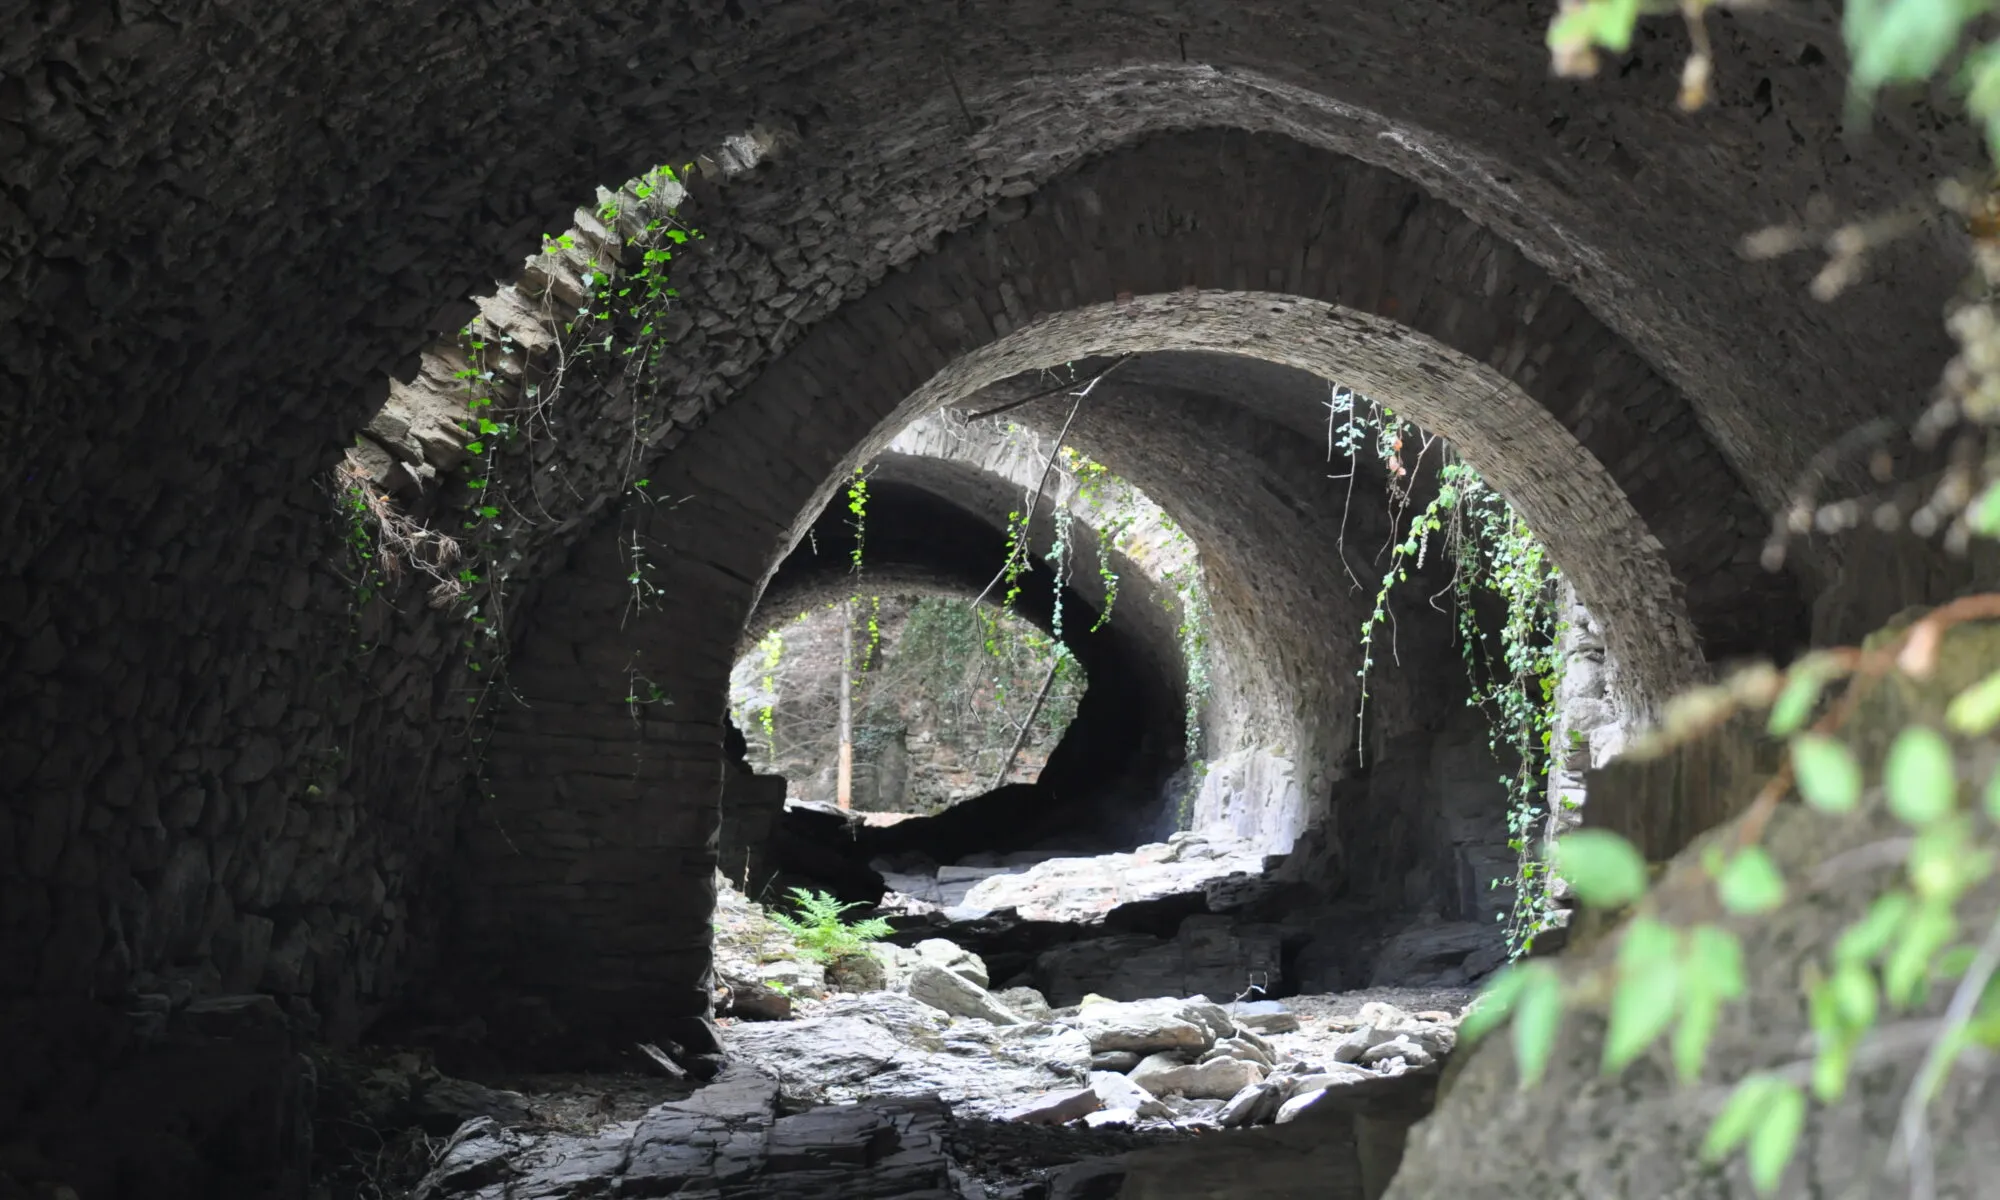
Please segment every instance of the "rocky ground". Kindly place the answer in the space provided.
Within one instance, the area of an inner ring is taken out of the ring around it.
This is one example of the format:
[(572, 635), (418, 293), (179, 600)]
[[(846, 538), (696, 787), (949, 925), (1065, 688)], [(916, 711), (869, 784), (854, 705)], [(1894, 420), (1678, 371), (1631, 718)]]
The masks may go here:
[(1195, 996), (1116, 1001), (1088, 995), (1081, 1004), (1054, 1008), (1030, 987), (994, 989), (979, 957), (939, 938), (909, 948), (885, 945), (834, 963), (817, 962), (756, 906), (724, 886), (717, 910), (718, 1035), (728, 1064), (708, 1083), (685, 1077), (671, 1056), (650, 1074), (491, 1077), (478, 1082), (448, 1078), (411, 1053), (327, 1062), (322, 1087), (340, 1096), (347, 1134), (322, 1152), (341, 1161), (324, 1196), (409, 1196), (421, 1200), (681, 1194), (687, 1186), (719, 1198), (946, 1197), (956, 1200), (1075, 1200), (1116, 1194), (1125, 1164), (1150, 1151), (1292, 1121), (1317, 1104), (1388, 1111), (1427, 1106), (1469, 991), (1392, 989), (1269, 1000)]

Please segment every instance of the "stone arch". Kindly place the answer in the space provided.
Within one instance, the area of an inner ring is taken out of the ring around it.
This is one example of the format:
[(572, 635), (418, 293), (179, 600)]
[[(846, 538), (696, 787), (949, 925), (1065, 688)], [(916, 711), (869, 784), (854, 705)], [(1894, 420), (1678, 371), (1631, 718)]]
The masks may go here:
[[(954, 399), (1021, 369), (1092, 351), (1198, 345), (1340, 371), (1383, 396), (1408, 395), (1541, 524), (1582, 578), (1601, 567), (1600, 593), (1585, 598), (1616, 633), (1626, 667), (1651, 690), (1670, 687), (1695, 634), (1726, 650), (1789, 645), (1801, 603), (1787, 578), (1764, 576), (1753, 560), (1763, 520), (1682, 399), (1636, 354), (1514, 248), (1390, 174), (1268, 136), (1202, 131), (1155, 139), (1095, 163), (968, 231), (823, 322), (661, 462), (665, 493), (689, 497), (676, 508), (638, 514), (639, 525), (674, 565), (656, 614), (619, 636), (614, 616), (626, 603), (616, 544), (604, 531), (585, 539), (540, 601), (565, 617), (530, 629), (517, 652), (512, 677), (533, 718), (498, 718), (509, 752), (493, 759), (495, 806), (529, 824), (566, 809), (549, 791), (619, 766), (590, 822), (607, 829), (652, 786), (663, 795), (643, 821), (658, 840), (561, 851), (542, 869), (514, 863), (519, 890), (492, 895), (481, 905), (517, 945), (549, 898), (539, 870), (567, 879), (584, 857), (670, 862), (699, 877), (713, 797), (726, 660), (761, 585), (847, 468), (886, 444), (896, 415)], [(577, 952), (576, 920), (650, 961), (645, 971), (686, 978), (703, 956), (698, 922), (685, 925), (671, 966), (629, 894), (564, 922), (546, 941), (559, 962)], [(670, 716), (625, 713), (623, 673), (636, 661), (676, 697)], [(577, 705), (587, 753), (549, 743), (553, 704)], [(1518, 465), (1532, 454), (1562, 455), (1551, 478), (1537, 479)], [(598, 973), (630, 997), (644, 993), (636, 980)], [(585, 977), (567, 963), (548, 975), (572, 985)], [(1503, 388), (1452, 389), (1470, 381), (1512, 380)], [(1621, 537), (1602, 536), (1622, 509)]]

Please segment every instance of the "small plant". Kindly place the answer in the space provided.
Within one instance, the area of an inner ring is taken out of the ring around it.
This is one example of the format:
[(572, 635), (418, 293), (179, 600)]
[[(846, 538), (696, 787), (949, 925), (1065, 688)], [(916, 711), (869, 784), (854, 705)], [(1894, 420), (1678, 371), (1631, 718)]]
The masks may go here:
[(816, 962), (829, 962), (861, 952), (870, 943), (881, 940), (894, 930), (890, 923), (880, 918), (871, 918), (850, 923), (842, 919), (844, 912), (863, 905), (841, 902), (829, 893), (794, 887), (788, 892), (797, 910), (796, 916), (773, 912), (770, 918), (796, 940), (801, 954)]

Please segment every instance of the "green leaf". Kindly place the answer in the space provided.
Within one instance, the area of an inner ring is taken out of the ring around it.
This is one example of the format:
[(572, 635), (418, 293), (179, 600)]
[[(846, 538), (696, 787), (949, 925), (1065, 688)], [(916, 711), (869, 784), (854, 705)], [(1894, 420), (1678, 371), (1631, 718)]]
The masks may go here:
[(1955, 802), (1956, 783), (1950, 746), (1941, 734), (1925, 726), (1911, 726), (1903, 730), (1892, 745), (1884, 762), (1884, 785), (1890, 809), (1900, 818), (1913, 826), (1921, 827), (1948, 815)]
[(1701, 1158), (1711, 1163), (1718, 1162), (1734, 1152), (1756, 1128), (1772, 1093), (1784, 1084), (1769, 1075), (1753, 1074), (1741, 1080), (1708, 1130), (1700, 1151)]
[(1740, 942), (1733, 933), (1712, 925), (1700, 925), (1689, 934), (1686, 976), (1690, 990), (1708, 993), (1723, 999), (1733, 999), (1743, 995), (1746, 986)]
[(1956, 732), (1970, 736), (1986, 733), (2000, 722), (2000, 671), (1996, 671), (1962, 691), (1950, 703), (1945, 712), (1946, 723)]
[(465, 449), (468, 454), (476, 455), (483, 454), (485, 447), (483, 441), (475, 440), (470, 442), (466, 445)]
[(1955, 47), (1974, 6), (1958, 0), (1849, 0), (1844, 13), (1843, 32), (1851, 58), (1850, 81), (1857, 92), (1866, 95), (1887, 84), (1924, 81), (1935, 73)]
[(1529, 969), (1510, 965), (1494, 976), (1481, 993), (1476, 1003), (1460, 1024), (1458, 1032), (1461, 1040), (1469, 1045), (1505, 1022), (1523, 988), (1532, 975)]
[(1768, 912), (1782, 904), (1786, 891), (1784, 879), (1769, 855), (1762, 847), (1753, 845), (1740, 850), (1728, 863), (1718, 880), (1718, 894), (1725, 908), (1732, 913), (1750, 915)]
[(1523, 969), (1530, 974), (1515, 1002), (1512, 1035), (1513, 1048), (1521, 1074), (1520, 1085), (1523, 1090), (1533, 1087), (1543, 1076), (1560, 1026), (1564, 1000), (1560, 979), (1552, 967), (1544, 963)]
[(1773, 704), (1768, 723), (1768, 731), (1775, 737), (1786, 737), (1804, 726), (1830, 677), (1830, 663), (1821, 656), (1807, 656), (1789, 670), (1785, 686)]
[(1641, 917), (1631, 922), (1621, 943), (1618, 961), (1619, 980), (1611, 1001), (1602, 1064), (1606, 1074), (1615, 1074), (1643, 1053), (1662, 1034), (1673, 1020), (1680, 988), (1680, 970), (1676, 958), (1680, 938), (1674, 930), (1656, 920)]
[(1863, 963), (1871, 961), (1886, 950), (1911, 910), (1913, 899), (1907, 892), (1893, 891), (1877, 897), (1863, 917), (1842, 933), (1833, 951), (1837, 963)]
[(1958, 923), (1949, 902), (1928, 900), (1915, 910), (1902, 928), (1900, 937), (1891, 949), (1883, 969), (1883, 990), (1890, 1003), (1900, 1009), (1906, 1009), (1919, 1000), (1927, 983), (1933, 957), (1949, 943), (1958, 931)]
[(1829, 980), (1830, 991), (1834, 1000), (1834, 1006), (1843, 1024), (1849, 1028), (1860, 1029), (1873, 1024), (1878, 1010), (1877, 986), (1873, 973), (1864, 966), (1854, 963), (1840, 965)]
[(1707, 1050), (1718, 1020), (1721, 1005), (1719, 999), (1712, 994), (1690, 990), (1690, 994), (1685, 999), (1671, 1044), (1671, 1053), (1677, 1077), (1684, 1086), (1692, 1085), (1699, 1080), (1705, 1062)]
[(1830, 813), (1849, 813), (1858, 805), (1862, 788), (1862, 773), (1850, 750), (1838, 740), (1818, 734), (1808, 733), (1795, 737), (1791, 743), (1791, 757), (1801, 796), (1814, 807)]
[(1752, 1185), (1762, 1194), (1769, 1194), (1775, 1189), (1792, 1157), (1806, 1118), (1806, 1099), (1799, 1087), (1779, 1082), (1768, 1096), (1746, 1150), (1746, 1158)]
[(1599, 908), (1615, 908), (1631, 902), (1644, 895), (1647, 885), (1646, 865), (1642, 856), (1625, 838), (1606, 830), (1584, 829), (1563, 836), (1556, 845), (1555, 869), (1585, 903)]
[(1983, 797), (1986, 814), (1993, 822), (2000, 823), (2000, 768), (1996, 768), (1995, 773), (1989, 779)]
[(1594, 44), (1621, 54), (1629, 48), (1639, 12), (1639, 0), (1587, 0), (1583, 4), (1566, 10), (1552, 23), (1547, 38), (1549, 47), (1558, 49), (1570, 45)]

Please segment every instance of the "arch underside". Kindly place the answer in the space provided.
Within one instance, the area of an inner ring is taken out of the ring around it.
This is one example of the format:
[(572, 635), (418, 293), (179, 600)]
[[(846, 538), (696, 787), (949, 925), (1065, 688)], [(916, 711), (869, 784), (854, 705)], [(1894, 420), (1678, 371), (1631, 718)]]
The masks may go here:
[[(80, 107), (63, 87), (5, 121), (7, 220), (33, 235), (8, 245), (0, 309), (9, 474), (0, 612), (14, 633), (4, 760), (21, 789), (22, 896), (7, 946), (22, 988), (76, 991), (213, 952), (225, 978), (260, 986), (259, 943), (310, 942), (324, 971), (283, 985), (357, 1022), (427, 963), (451, 863), (476, 911), (463, 953), (505, 967), (520, 988), (696, 1004), (705, 899), (727, 653), (802, 520), (905, 402), (961, 397), (1056, 357), (1142, 347), (1221, 350), (1432, 399), (1438, 427), (1537, 520), (1605, 617), (1631, 686), (1656, 699), (1692, 660), (1794, 646), (1808, 597), (1799, 581), (1754, 569), (1766, 512), (1815, 447), (1796, 434), (1870, 416), (1944, 346), (1932, 317), (1950, 268), (1892, 252), (1876, 277), (1905, 303), (1810, 307), (1788, 267), (1738, 263), (1727, 240), (1823, 185), (1856, 207), (1899, 196), (1913, 166), (1886, 152), (1832, 156), (1837, 71), (1794, 69), (1794, 42), (1833, 36), (1811, 24), (1727, 25), (1736, 55), (1770, 65), (1775, 101), (1730, 78), (1698, 132), (1657, 102), (1671, 69), (1657, 54), (1590, 95), (1546, 81), (1535, 13), (1282, 4), (1210, 11), (1182, 31), (1106, 7), (883, 9), (819, 28), (807, 7), (768, 4), (740, 23), (711, 8), (573, 7), (519, 27), (458, 15), (423, 36), (372, 40), (345, 9), (200, 15), (132, 42), (133, 65)], [(418, 604), (363, 620), (363, 637), (395, 649), (350, 668), (346, 582), (318, 564), (336, 541), (316, 482), (379, 397), (374, 377), (456, 322), (480, 265), (508, 271), (585, 179), (629, 176), (674, 145), (707, 146), (762, 119), (783, 133), (765, 167), (695, 191), (708, 242), (683, 264), (690, 314), (651, 451), (683, 508), (639, 518), (673, 572), (651, 610), (633, 615), (609, 515), (631, 441), (629, 412), (583, 388), (553, 459), (552, 520), (519, 534), (513, 690), (529, 707), (500, 715), (490, 796), (467, 803), (460, 627)], [(336, 78), (355, 89), (335, 120), (280, 98)], [(673, 706), (627, 712), (634, 668), (670, 687)], [(106, 712), (155, 732), (76, 742)], [(22, 38), (24, 56), (81, 35), (67, 28)], [(1267, 316), (1305, 351), (1272, 347), (1256, 328)], [(1936, 142), (1911, 159), (1940, 170), (1958, 151)], [(1166, 322), (1176, 333), (1126, 329), (1119, 314)], [(581, 108), (573, 78), (613, 99)]]

